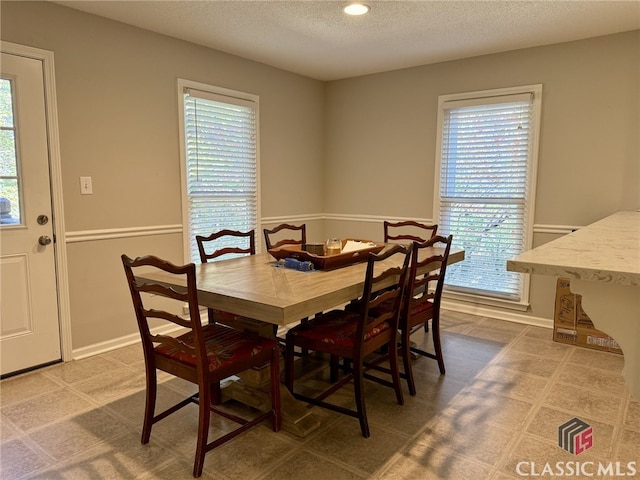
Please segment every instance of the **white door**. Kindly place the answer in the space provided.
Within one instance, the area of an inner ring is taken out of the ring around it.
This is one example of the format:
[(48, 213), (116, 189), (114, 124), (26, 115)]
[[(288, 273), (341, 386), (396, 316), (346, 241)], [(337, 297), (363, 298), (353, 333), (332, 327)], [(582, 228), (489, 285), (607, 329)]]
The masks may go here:
[(62, 359), (61, 354), (56, 282), (50, 177), (42, 61), (17, 55), (2, 53), (0, 68), (0, 291), (0, 374), (5, 375)]

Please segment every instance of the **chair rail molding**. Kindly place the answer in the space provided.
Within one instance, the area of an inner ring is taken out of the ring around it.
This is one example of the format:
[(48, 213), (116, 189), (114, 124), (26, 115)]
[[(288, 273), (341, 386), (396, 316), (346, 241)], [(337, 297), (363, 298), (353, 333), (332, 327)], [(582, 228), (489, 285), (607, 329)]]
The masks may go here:
[(182, 233), (184, 227), (178, 223), (173, 225), (162, 225), (118, 228), (77, 231), (66, 232), (66, 243), (72, 243), (113, 239), (134, 237), (156, 235), (160, 235)]
[(275, 216), (271, 217), (262, 217), (260, 221), (262, 225), (263, 224), (295, 223), (300, 222), (311, 221), (324, 220), (325, 216), (322, 214), (303, 214), (301, 215)]
[(542, 224), (534, 224), (533, 229), (534, 233), (542, 233), (555, 234), (562, 235), (571, 233), (583, 227), (579, 226), (564, 225)]
[[(72, 243), (144, 236), (159, 235), (182, 233), (184, 227), (180, 224), (171, 224), (167, 225), (159, 225), (88, 230), (72, 231), (65, 232), (65, 243)], [(343, 214), (329, 213), (321, 214), (308, 214), (281, 216), (265, 217), (261, 218), (261, 224), (291, 223), (308, 221), (329, 220), (372, 223), (381, 223), (385, 221), (401, 221), (412, 220), (429, 224), (435, 221), (431, 218), (425, 218), (390, 216), (372, 215)], [(579, 226), (544, 224), (534, 224), (534, 233), (544, 233), (561, 235), (570, 233), (582, 227)]]
[(381, 223), (385, 221), (390, 221), (395, 222), (411, 220), (427, 224), (432, 224), (434, 219), (428, 218), (404, 217), (391, 216), (373, 215), (340, 214), (332, 213), (322, 214), (322, 218), (327, 220), (350, 221), (355, 221), (373, 223)]

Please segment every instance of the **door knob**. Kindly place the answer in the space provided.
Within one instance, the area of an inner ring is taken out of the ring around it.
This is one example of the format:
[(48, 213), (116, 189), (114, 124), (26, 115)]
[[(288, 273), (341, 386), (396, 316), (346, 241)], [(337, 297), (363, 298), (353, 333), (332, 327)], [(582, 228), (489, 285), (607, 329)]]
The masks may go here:
[(45, 246), (51, 244), (52, 240), (49, 236), (44, 235), (39, 237), (38, 242), (41, 245)]

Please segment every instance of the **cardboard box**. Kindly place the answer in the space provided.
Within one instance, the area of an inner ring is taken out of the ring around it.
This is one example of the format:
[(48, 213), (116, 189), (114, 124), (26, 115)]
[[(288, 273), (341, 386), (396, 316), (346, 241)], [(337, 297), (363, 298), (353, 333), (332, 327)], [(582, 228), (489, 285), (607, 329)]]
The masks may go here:
[(559, 277), (557, 283), (554, 316), (554, 326), (553, 337), (555, 341), (614, 353), (622, 354), (622, 351), (616, 341), (605, 333), (596, 329), (581, 304), (581, 295), (575, 294), (570, 291), (570, 279)]

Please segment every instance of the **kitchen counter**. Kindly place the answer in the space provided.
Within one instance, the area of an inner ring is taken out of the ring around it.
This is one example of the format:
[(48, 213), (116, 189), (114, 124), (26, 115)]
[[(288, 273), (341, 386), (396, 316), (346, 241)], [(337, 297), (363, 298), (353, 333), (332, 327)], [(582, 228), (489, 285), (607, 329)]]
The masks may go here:
[(621, 211), (560, 238), (521, 254), (507, 262), (507, 270), (516, 272), (567, 277), (571, 279), (572, 292), (582, 295), (583, 308), (593, 322), (595, 327), (611, 336), (622, 348), (625, 359), (624, 375), (631, 393), (636, 399), (640, 399), (640, 211)]

